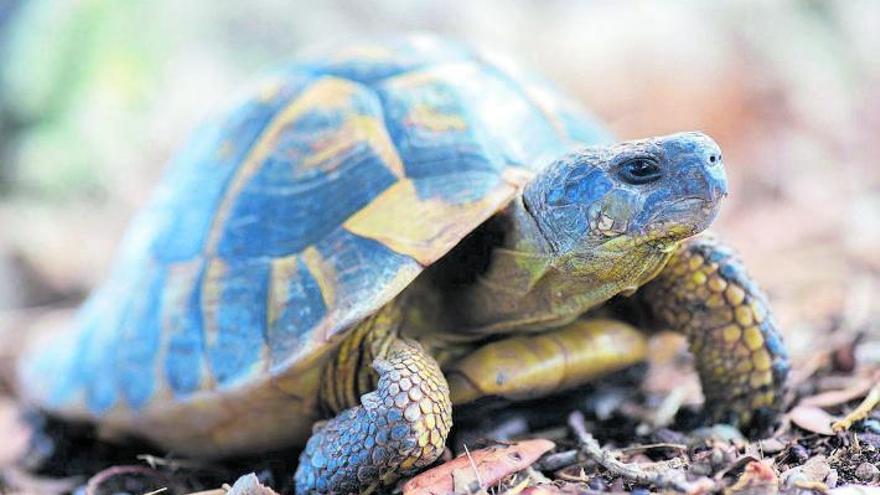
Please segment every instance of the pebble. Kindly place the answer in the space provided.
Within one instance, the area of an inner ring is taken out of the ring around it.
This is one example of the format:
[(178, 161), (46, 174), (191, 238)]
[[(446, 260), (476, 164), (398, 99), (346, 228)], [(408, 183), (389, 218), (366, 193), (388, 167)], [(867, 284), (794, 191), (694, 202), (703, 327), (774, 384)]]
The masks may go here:
[(777, 454), (785, 449), (785, 445), (779, 440), (774, 438), (762, 440), (760, 442), (760, 446), (762, 450), (765, 454)]
[(601, 492), (602, 491), (606, 491), (608, 485), (602, 478), (598, 477), (593, 477), (588, 483), (588, 487), (593, 490)]
[(878, 479), (878, 476), (880, 476), (880, 469), (876, 466), (870, 463), (863, 462), (856, 468), (855, 475), (860, 481), (867, 483), (871, 483)]
[(809, 452), (806, 448), (799, 444), (795, 444), (790, 447), (788, 452), (789, 458), (793, 460), (797, 464), (803, 464), (809, 457)]
[(868, 418), (858, 423), (858, 430), (863, 432), (875, 434), (880, 434), (880, 420), (873, 418)]

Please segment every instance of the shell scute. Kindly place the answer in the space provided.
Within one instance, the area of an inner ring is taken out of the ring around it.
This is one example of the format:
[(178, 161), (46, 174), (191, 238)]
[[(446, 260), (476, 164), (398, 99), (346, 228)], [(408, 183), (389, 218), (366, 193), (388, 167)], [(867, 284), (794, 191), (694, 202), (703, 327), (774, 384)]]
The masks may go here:
[(162, 374), (175, 398), (187, 397), (200, 388), (207, 375), (206, 359), (203, 352), (204, 347), (203, 318), (201, 310), (201, 291), (204, 280), (204, 262), (201, 258), (188, 263), (180, 263), (170, 266), (166, 278), (166, 286), (161, 304), (162, 318), (162, 328), (166, 349), (163, 361), (160, 365)]
[(215, 258), (207, 266), (202, 292), (205, 352), (212, 377), (219, 387), (230, 386), (261, 370), (263, 353), (266, 346), (264, 336), (266, 332), (268, 291), (270, 262), (267, 258), (238, 259), (225, 261)]
[[(272, 88), (271, 95), (259, 94), (245, 100), (226, 117), (202, 126), (171, 164), (148, 209), (142, 212), (131, 232), (139, 232), (138, 236), (130, 235), (122, 249), (137, 262), (147, 255), (162, 263), (170, 263), (188, 260), (201, 254), (212, 225), (218, 205), (226, 193), (228, 185), (244, 159), (270, 123), (312, 80), (311, 76), (300, 74), (289, 74), (283, 79), (272, 78), (263, 85)], [(149, 241), (149, 247), (140, 244)]]
[(394, 297), (423, 269), (412, 257), (396, 252), (381, 242), (358, 235), (340, 227), (333, 231), (316, 245), (325, 285), (332, 287), (332, 306), (328, 313), (323, 329), (316, 337), (325, 341), (331, 336), (348, 328), (354, 323), (373, 312)]
[(281, 365), (300, 348), (305, 348), (302, 329), (311, 329), (326, 317), (327, 307), (321, 287), (314, 274), (305, 263), (302, 255), (293, 255), (273, 260), (271, 275), (267, 340), (272, 366)]
[(388, 79), (377, 88), (383, 103), (389, 132), (397, 146), (408, 178), (415, 179), (465, 172), (482, 172), (496, 176), (503, 163), (492, 146), (487, 146), (479, 128), (472, 118), (465, 99), (453, 77), (459, 81), (472, 76), (480, 70), (475, 65), (467, 63), (410, 73)]
[(126, 315), (115, 337), (120, 341), (116, 346), (117, 350), (113, 355), (115, 372), (111, 378), (127, 385), (120, 388), (122, 399), (133, 409), (139, 409), (149, 402), (157, 386), (156, 359), (160, 344), (161, 332), (156, 330), (161, 328), (160, 303), (166, 281), (166, 269), (157, 267), (157, 269), (147, 271), (136, 284), (134, 289), (144, 295), (139, 298), (134, 298), (129, 301), (130, 307), (125, 311)]
[[(288, 256), (314, 244), (396, 181), (394, 162), (396, 155), (389, 157), (387, 149), (394, 148), (384, 128), (380, 103), (372, 91), (359, 84), (335, 78), (320, 78), (273, 121), (238, 171), (214, 221), (217, 254), (224, 259), (260, 256)], [(207, 251), (214, 251), (213, 242), (209, 239)]]

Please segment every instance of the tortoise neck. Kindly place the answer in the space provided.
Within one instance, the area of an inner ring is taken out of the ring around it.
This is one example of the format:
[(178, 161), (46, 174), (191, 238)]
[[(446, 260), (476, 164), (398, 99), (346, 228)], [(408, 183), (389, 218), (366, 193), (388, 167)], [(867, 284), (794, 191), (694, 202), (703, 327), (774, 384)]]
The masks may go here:
[(452, 309), (459, 317), (459, 332), (481, 335), (511, 332), (533, 332), (561, 326), (619, 294), (629, 294), (656, 275), (670, 257), (669, 250), (660, 250), (637, 239), (622, 237), (602, 248), (557, 252), (547, 239), (521, 196), (500, 214), (506, 233), (503, 242), (491, 251), (488, 268), (471, 284), (451, 295)]
[(504, 241), (491, 251), (488, 267), (473, 283), (451, 295), (453, 307), (460, 318), (463, 332), (481, 334), (520, 330), (542, 329), (567, 322), (579, 314), (584, 301), (561, 301), (551, 295), (550, 290), (558, 291), (565, 284), (561, 283), (561, 274), (552, 266), (558, 257), (525, 203), (522, 196), (518, 196), (499, 216), (505, 231)]

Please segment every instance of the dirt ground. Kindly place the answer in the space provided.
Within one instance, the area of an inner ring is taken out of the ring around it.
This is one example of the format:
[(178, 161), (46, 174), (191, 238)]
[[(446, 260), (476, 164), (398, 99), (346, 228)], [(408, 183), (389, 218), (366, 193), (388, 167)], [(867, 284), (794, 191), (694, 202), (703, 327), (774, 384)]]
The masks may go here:
[[(661, 6), (652, 2), (464, 2), (381, 2), (372, 8), (336, 0), (319, 9), (299, 4), (262, 0), (247, 9), (230, 2), (194, 1), (180, 12), (171, 0), (132, 3), (59, 1), (49, 10), (46, 0), (33, 0), (15, 9), (0, 9), (0, 340), (8, 344), (23, 334), (66, 322), (71, 311), (106, 272), (113, 250), (132, 212), (146, 200), (165, 163), (197, 121), (217, 112), (257, 71), (289, 58), (299, 47), (339, 32), (348, 36), (427, 30), (495, 47), (543, 73), (579, 99), (623, 138), (701, 128), (723, 146), (732, 192), (714, 229), (733, 244), (769, 295), (793, 359), (789, 410), (775, 430), (762, 439), (746, 439), (731, 429), (703, 427), (699, 413), (702, 397), (681, 338), (666, 333), (654, 337), (651, 362), (584, 389), (535, 404), (483, 404), (484, 410), (458, 413), (448, 457), (470, 450), (467, 466), (449, 463), (454, 492), (545, 493), (639, 492), (673, 490), (697, 493), (876, 493), (880, 484), (880, 414), (874, 409), (845, 429), (830, 427), (879, 393), (880, 369), (880, 168), (876, 164), (880, 126), (880, 37), (875, 26), (880, 10), (876, 2), (679, 2)], [(165, 487), (170, 494), (217, 489), (250, 472), (274, 491), (289, 492), (296, 452), (283, 452), (217, 464), (170, 457), (132, 441), (121, 446), (97, 441), (87, 425), (72, 426), (23, 411), (10, 394), (0, 399), (0, 492), (145, 493)], [(598, 465), (578, 429), (580, 412), (586, 431), (633, 472)], [(241, 493), (260, 493), (249, 477), (236, 488)], [(16, 348), (4, 344), (0, 350), (7, 368)], [(547, 443), (515, 443), (527, 439), (548, 439)], [(874, 486), (868, 492), (844, 485)]]

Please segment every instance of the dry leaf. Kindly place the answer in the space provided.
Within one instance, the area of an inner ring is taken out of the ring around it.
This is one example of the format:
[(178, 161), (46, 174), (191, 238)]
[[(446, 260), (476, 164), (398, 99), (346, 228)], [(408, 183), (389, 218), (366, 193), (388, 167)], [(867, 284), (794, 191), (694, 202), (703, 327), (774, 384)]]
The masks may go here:
[(777, 493), (779, 483), (775, 472), (767, 463), (759, 461), (752, 461), (747, 464), (742, 474), (735, 484), (729, 490), (731, 494), (744, 495), (757, 494), (768, 495)]
[(789, 413), (789, 417), (794, 424), (803, 429), (811, 432), (823, 435), (830, 436), (835, 435), (830, 425), (837, 419), (819, 407), (799, 405), (792, 409)]
[(799, 401), (799, 405), (803, 406), (824, 407), (829, 407), (847, 403), (865, 396), (874, 384), (873, 380), (867, 379), (853, 380), (852, 385), (844, 389), (827, 391), (805, 398)]
[(454, 495), (458, 489), (473, 493), (475, 481), (477, 491), (493, 485), (505, 477), (526, 468), (555, 446), (553, 442), (543, 439), (534, 439), (507, 446), (501, 446), (478, 450), (458, 457), (448, 462), (422, 473), (408, 481), (403, 488), (404, 495)]

